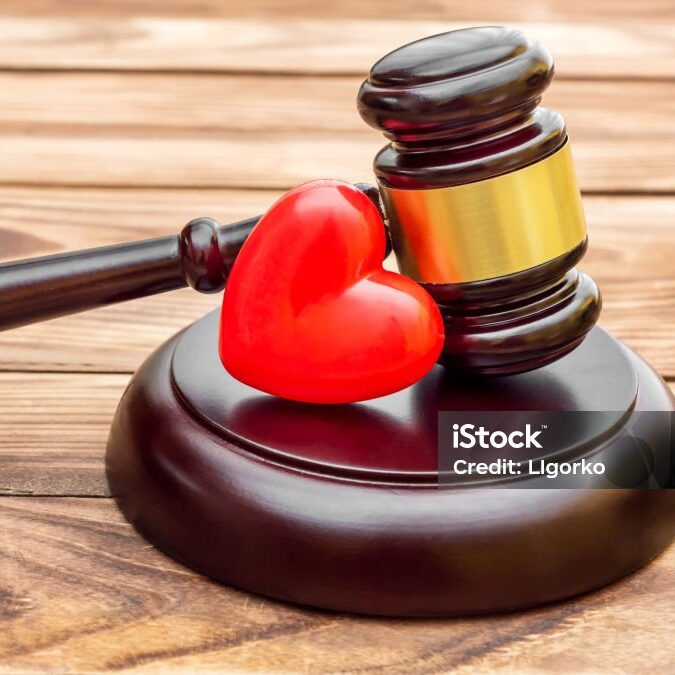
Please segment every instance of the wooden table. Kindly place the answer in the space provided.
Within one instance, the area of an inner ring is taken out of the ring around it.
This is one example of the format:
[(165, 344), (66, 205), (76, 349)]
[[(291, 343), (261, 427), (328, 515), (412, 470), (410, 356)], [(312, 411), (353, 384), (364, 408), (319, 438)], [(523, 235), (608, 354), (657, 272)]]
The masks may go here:
[[(371, 181), (371, 160), (382, 139), (359, 120), (354, 103), (357, 87), (373, 60), (406, 41), (455, 27), (488, 23), (516, 24), (544, 41), (556, 58), (558, 76), (544, 102), (567, 117), (591, 231), (591, 249), (583, 265), (601, 284), (605, 300), (602, 324), (642, 354), (671, 382), (675, 382), (675, 12), (672, 0), (501, 1), (452, 0), (307, 3), (300, 0), (3, 0), (0, 12), (0, 255), (7, 260), (177, 232), (190, 217), (207, 214), (225, 222), (262, 212), (282, 190), (308, 178), (331, 177)], [(525, 613), (459, 620), (381, 620), (337, 615), (291, 607), (216, 585), (163, 556), (135, 534), (109, 498), (103, 472), (103, 454), (109, 419), (131, 373), (155, 346), (219, 302), (187, 290), (1, 334), (0, 345), (0, 672), (198, 671), (421, 672), (485, 670), (673, 672), (672, 626), (675, 619), (675, 547), (633, 577), (586, 597)]]

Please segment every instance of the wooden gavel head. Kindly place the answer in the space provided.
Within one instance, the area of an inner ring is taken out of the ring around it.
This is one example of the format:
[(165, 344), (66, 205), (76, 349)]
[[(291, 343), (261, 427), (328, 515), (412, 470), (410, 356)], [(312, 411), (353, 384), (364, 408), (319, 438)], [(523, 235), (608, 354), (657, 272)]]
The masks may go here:
[(400, 270), (422, 284), (438, 303), (445, 321), (446, 337), (441, 363), (455, 371), (486, 374), (508, 374), (529, 370), (552, 362), (578, 346), (598, 318), (601, 302), (594, 280), (574, 268), (587, 247), (586, 227), (564, 122), (558, 113), (537, 106), (554, 73), (551, 56), (544, 48), (515, 29), (484, 27), (454, 31), (426, 38), (397, 49), (376, 62), (357, 96), (360, 114), (368, 124), (382, 131), (391, 142), (377, 154), (374, 165)]

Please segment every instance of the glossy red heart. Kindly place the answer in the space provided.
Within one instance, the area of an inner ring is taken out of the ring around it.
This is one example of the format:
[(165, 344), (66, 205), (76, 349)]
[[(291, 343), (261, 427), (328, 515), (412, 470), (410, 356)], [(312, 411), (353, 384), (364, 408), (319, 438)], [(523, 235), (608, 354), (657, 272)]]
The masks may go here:
[(421, 286), (404, 276), (382, 269), (386, 235), (381, 217), (370, 199), (350, 184), (332, 179), (302, 184), (279, 199), (258, 223), (241, 249), (228, 280), (223, 302), (219, 347), (222, 363), (232, 376), (257, 389), (289, 399), (317, 403), (339, 403), (359, 401), (392, 393), (417, 381), (434, 365), (443, 344), (443, 323), (436, 304)]

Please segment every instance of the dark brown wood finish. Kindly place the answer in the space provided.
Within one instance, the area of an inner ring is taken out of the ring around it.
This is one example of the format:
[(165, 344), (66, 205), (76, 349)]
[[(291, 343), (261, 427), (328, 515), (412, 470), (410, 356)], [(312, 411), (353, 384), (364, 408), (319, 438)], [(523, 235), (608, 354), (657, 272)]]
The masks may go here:
[[(568, 142), (563, 118), (556, 112), (537, 107), (553, 76), (553, 61), (546, 49), (517, 30), (492, 26), (454, 31), (426, 38), (397, 49), (378, 61), (361, 87), (358, 99), (359, 113), (368, 124), (381, 130), (392, 141), (378, 153), (373, 166), (380, 183), (396, 189), (425, 190), (476, 182), (515, 171), (547, 157)], [(586, 251), (586, 240), (580, 246), (547, 263), (503, 277), (465, 283), (423, 285), (440, 306), (446, 328), (446, 341), (440, 361), (450, 370), (487, 375), (519, 373), (553, 362), (579, 345), (599, 317), (601, 297), (594, 280), (573, 268)]]
[(0, 331), (85, 310), (189, 286), (201, 292), (210, 293), (222, 290), (238, 250), (259, 218), (255, 217), (224, 227), (209, 218), (198, 218), (188, 223), (179, 235), (48, 256), (0, 265)]
[(452, 371), (469, 374), (498, 375), (525, 372), (552, 362), (576, 348), (599, 319), (601, 304), (599, 290), (592, 278), (574, 267), (587, 250), (586, 238), (581, 244), (562, 256), (536, 267), (504, 277), (462, 284), (421, 284), (439, 304), (445, 327), (445, 341), (439, 362)]
[(374, 162), (375, 173), (384, 184), (400, 189), (421, 189), (470, 183), (512, 171), (539, 160), (561, 147), (567, 139), (564, 121), (557, 112), (537, 107), (553, 76), (553, 59), (543, 46), (529, 39), (519, 30), (496, 27), (480, 27), (448, 32), (420, 40), (395, 50), (377, 62), (359, 91), (358, 107), (362, 117), (370, 125), (382, 131), (392, 142), (381, 150)]

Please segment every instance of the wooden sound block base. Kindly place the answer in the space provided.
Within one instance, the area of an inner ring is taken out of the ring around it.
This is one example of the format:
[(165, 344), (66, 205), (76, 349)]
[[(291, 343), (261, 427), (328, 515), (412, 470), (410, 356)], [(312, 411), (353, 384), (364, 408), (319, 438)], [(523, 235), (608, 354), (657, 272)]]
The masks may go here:
[[(439, 365), (418, 384), (394, 395), (354, 405), (316, 406), (288, 402), (256, 391), (234, 380), (223, 370), (217, 355), (218, 314), (214, 312), (186, 329), (157, 350), (138, 371), (125, 392), (112, 425), (107, 454), (108, 481), (122, 511), (145, 537), (185, 564), (227, 584), (283, 600), (325, 608), (370, 614), (415, 616), (478, 613), (526, 607), (587, 592), (635, 570), (661, 552), (675, 536), (675, 490), (507, 489), (498, 481), (438, 488), (437, 417), (438, 410), (674, 410), (674, 401), (661, 379), (639, 358), (598, 327), (574, 352), (543, 369), (510, 377), (452, 380)], [(588, 448), (589, 438), (580, 432), (579, 443)]]

